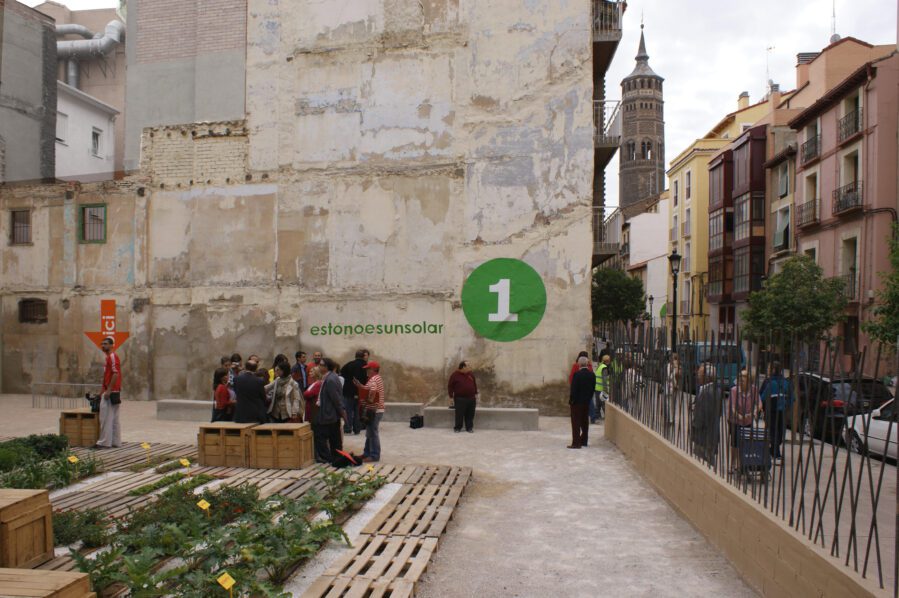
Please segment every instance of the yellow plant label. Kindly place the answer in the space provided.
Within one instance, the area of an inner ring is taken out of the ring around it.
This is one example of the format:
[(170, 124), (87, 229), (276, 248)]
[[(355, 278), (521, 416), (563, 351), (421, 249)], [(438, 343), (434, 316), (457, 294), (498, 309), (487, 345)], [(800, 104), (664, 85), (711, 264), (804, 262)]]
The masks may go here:
[(182, 466), (186, 467), (190, 467), (191, 464), (189, 460), (184, 458), (181, 458), (179, 462)]
[(151, 446), (149, 443), (145, 442), (140, 445), (143, 449), (148, 450), (152, 449), (151, 448)]
[(217, 578), (217, 582), (226, 590), (230, 590), (236, 583), (234, 579), (230, 574), (226, 572)]
[(68, 457), (68, 461), (73, 464), (77, 464), (79, 461), (78, 457), (74, 455), (72, 455)]
[(200, 509), (204, 510), (204, 511), (209, 509), (211, 505), (209, 502), (204, 499), (198, 502), (197, 505)]

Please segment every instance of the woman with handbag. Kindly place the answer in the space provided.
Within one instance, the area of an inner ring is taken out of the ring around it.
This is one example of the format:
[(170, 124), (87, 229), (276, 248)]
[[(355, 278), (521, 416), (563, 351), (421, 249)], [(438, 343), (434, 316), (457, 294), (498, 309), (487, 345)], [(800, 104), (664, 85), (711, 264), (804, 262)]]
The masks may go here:
[(277, 423), (298, 422), (302, 421), (302, 402), (299, 387), (290, 374), (290, 364), (285, 361), (281, 361), (274, 367), (275, 379), (265, 387), (267, 393), (271, 393), (272, 400), (267, 411), (272, 422)]

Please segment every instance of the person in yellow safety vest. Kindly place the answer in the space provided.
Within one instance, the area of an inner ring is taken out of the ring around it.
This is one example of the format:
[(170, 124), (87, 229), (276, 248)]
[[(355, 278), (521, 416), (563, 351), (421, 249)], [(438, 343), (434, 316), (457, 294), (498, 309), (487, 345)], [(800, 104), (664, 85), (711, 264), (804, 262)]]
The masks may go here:
[(611, 358), (610, 354), (606, 354), (601, 357), (602, 360), (596, 371), (595, 376), (596, 380), (595, 385), (595, 398), (597, 406), (597, 411), (598, 419), (604, 420), (604, 406), (609, 397), (610, 380), (609, 379), (611, 369), (609, 365)]

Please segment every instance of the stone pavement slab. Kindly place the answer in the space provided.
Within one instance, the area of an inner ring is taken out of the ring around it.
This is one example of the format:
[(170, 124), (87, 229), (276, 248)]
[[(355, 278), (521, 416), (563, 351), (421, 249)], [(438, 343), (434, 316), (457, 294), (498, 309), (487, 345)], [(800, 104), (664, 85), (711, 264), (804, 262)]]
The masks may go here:
[[(569, 451), (570, 426), (566, 418), (541, 417), (539, 431), (477, 431), (473, 434), (430, 428), (411, 430), (406, 423), (381, 423), (382, 462), (394, 464), (433, 464), (471, 466), (474, 470), (473, 478), (417, 591), (419, 598), (485, 597), (718, 596), (756, 596), (721, 554), (671, 508), (629, 464), (620, 452), (602, 438), (602, 426), (591, 426), (591, 447)], [(195, 442), (197, 423), (155, 420), (155, 403), (125, 402), (122, 411), (123, 440), (177, 443)], [(30, 408), (30, 396), (1, 395), (0, 400), (4, 415), (0, 424), (0, 437), (58, 431), (58, 410)], [(361, 452), (365, 436), (348, 436), (345, 444), (355, 452)]]

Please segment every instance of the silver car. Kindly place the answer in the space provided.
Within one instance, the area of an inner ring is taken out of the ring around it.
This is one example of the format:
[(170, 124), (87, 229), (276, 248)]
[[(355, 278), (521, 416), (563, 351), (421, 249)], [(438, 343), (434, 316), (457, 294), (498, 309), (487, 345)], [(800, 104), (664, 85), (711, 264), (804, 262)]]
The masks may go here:
[(895, 399), (885, 402), (881, 407), (870, 412), (847, 417), (846, 436), (847, 445), (860, 454), (869, 453), (888, 457), (893, 459), (897, 459), (897, 436), (899, 436), (895, 407)]

